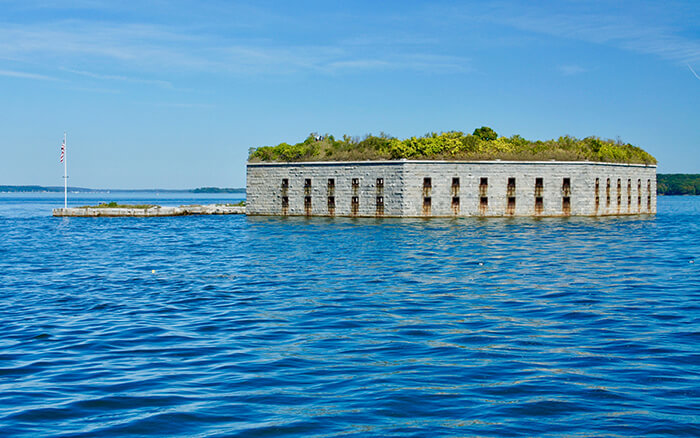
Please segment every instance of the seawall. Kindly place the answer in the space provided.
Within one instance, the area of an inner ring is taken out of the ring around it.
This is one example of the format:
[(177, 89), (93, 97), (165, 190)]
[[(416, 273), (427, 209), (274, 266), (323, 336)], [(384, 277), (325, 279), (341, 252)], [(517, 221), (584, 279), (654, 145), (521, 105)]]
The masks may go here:
[(53, 216), (62, 217), (148, 217), (171, 216), (202, 215), (245, 214), (245, 206), (234, 206), (218, 204), (211, 205), (194, 205), (174, 207), (169, 207), (155, 206), (148, 208), (131, 208), (75, 207), (53, 209)]

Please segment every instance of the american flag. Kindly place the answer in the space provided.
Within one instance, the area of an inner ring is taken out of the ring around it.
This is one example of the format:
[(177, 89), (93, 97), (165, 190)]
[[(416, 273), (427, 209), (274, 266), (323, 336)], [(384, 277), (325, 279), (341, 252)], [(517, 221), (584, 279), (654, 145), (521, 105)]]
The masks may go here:
[(63, 163), (65, 155), (65, 138), (62, 143), (61, 148), (60, 162)]

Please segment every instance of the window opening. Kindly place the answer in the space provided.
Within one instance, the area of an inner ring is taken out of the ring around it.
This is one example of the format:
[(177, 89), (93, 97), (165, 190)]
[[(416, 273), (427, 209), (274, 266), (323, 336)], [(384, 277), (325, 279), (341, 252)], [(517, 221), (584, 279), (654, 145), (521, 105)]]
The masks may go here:
[(618, 213), (619, 213), (621, 206), (621, 190), (622, 192), (621, 183), (621, 179), (618, 178), (617, 181), (617, 199), (616, 197), (617, 203), (617, 207)]
[(562, 210), (565, 215), (570, 215), (571, 211), (571, 202), (570, 197), (566, 196), (562, 198)]
[(543, 211), (543, 197), (540, 196), (535, 198), (535, 213), (537, 214), (541, 214)]
[(564, 196), (569, 196), (571, 192), (571, 179), (569, 178), (563, 178), (562, 187), (562, 192)]
[(423, 196), (428, 198), (431, 194), (432, 184), (432, 179), (429, 177), (425, 177), (423, 180)]
[(543, 192), (543, 179), (542, 177), (539, 177), (535, 178), (535, 196), (537, 197), (541, 197)]
[(481, 197), (485, 197), (487, 195), (488, 185), (488, 178), (486, 177), (481, 177), (480, 179), (479, 192)]
[(431, 197), (424, 197), (423, 202), (423, 215), (431, 215), (431, 206), (432, 202)]
[(512, 215), (515, 214), (516, 202), (516, 198), (513, 196), (509, 196), (507, 199), (507, 203), (506, 214)]
[(481, 195), (479, 204), (480, 212), (481, 214), (485, 214), (488, 208), (488, 197), (484, 196), (482, 196)]
[(376, 199), (376, 214), (379, 215), (383, 215), (384, 213), (384, 200), (383, 196), (377, 196)]
[(631, 179), (628, 179), (627, 186), (627, 208), (628, 212), (631, 212), (632, 192), (632, 186)]
[(516, 196), (515, 195), (516, 183), (516, 178), (512, 177), (509, 177), (507, 183), (507, 196), (512, 197)]
[(637, 190), (638, 198), (637, 202), (638, 206), (638, 212), (641, 212), (642, 196), (641, 179), (638, 179)]
[(452, 199), (451, 205), (453, 213), (454, 215), (459, 214), (460, 210), (460, 198), (457, 196), (453, 196)]

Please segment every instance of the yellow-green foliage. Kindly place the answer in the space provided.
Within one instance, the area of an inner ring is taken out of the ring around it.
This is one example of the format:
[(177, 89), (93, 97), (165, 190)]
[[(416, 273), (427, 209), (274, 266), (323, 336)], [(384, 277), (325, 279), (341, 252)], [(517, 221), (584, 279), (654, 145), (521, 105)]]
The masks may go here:
[(540, 160), (585, 161), (656, 164), (656, 159), (641, 148), (618, 141), (604, 140), (597, 137), (589, 137), (582, 139), (567, 136), (545, 141), (529, 141), (517, 135), (510, 137), (499, 137), (491, 128), (481, 127), (471, 135), (456, 131), (427, 134), (421, 137), (412, 137), (402, 140), (383, 134), (379, 136), (368, 135), (362, 139), (343, 136), (343, 140), (336, 140), (333, 136), (327, 135), (318, 140), (312, 135), (302, 142), (293, 145), (282, 143), (276, 146), (267, 146), (251, 149), (249, 162), (339, 161), (385, 160), (406, 159), (468, 160), (513, 160), (536, 161)]

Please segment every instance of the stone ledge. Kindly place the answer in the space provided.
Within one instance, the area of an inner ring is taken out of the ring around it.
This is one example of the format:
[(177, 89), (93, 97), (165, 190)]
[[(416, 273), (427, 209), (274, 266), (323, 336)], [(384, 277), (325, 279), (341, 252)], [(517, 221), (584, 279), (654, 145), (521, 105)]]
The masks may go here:
[(156, 206), (148, 208), (108, 208), (86, 207), (74, 207), (53, 209), (53, 216), (58, 217), (157, 217), (174, 216), (197, 215), (214, 215), (245, 214), (245, 207), (241, 206), (232, 206), (220, 204), (212, 204), (210, 205), (191, 205), (175, 207), (168, 207)]

